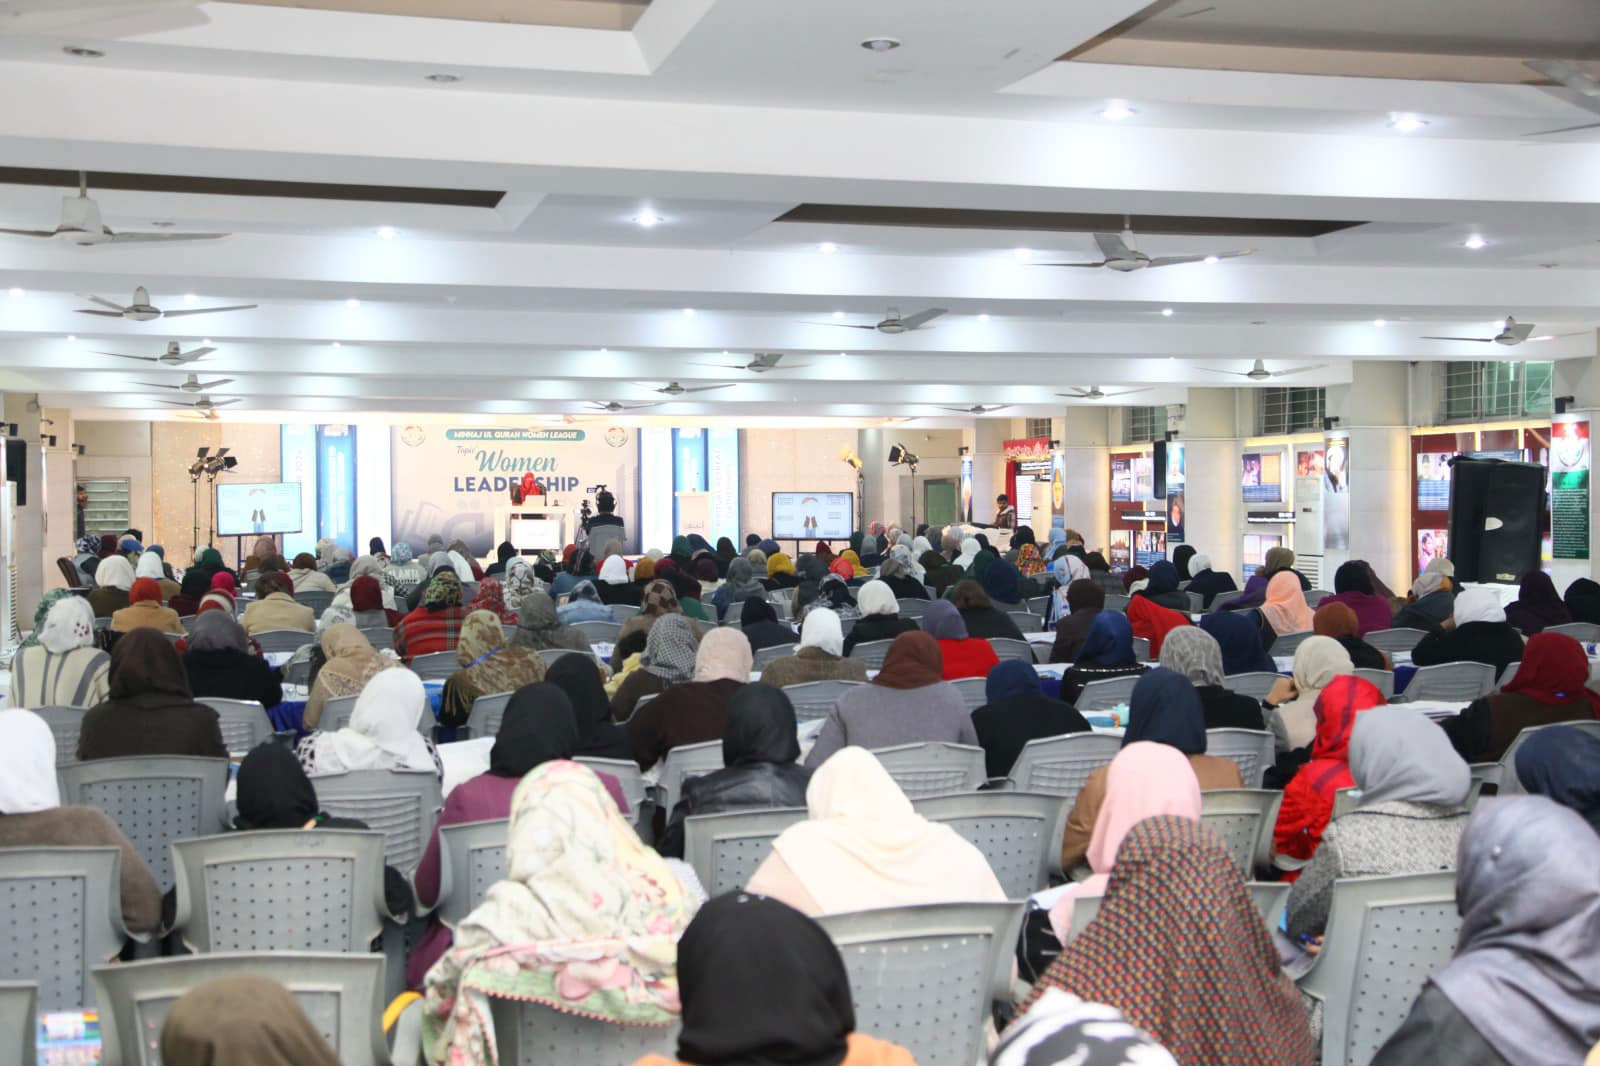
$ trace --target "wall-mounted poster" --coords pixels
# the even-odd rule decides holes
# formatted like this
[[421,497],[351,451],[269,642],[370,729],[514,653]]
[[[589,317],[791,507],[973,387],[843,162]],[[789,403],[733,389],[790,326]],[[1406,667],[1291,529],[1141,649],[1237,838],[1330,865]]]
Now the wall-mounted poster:
[[1328,435],[1324,442],[1323,514],[1323,550],[1348,550],[1350,522],[1349,467],[1349,440],[1347,434]]
[[1451,459],[1458,453],[1450,452],[1426,452],[1417,454],[1417,493],[1416,510],[1448,512],[1450,497]]
[[1167,539],[1169,544],[1175,545],[1186,540],[1185,521],[1185,468],[1184,445],[1178,441],[1167,444],[1167,469],[1166,473],[1167,487],[1166,507],[1167,511]]
[[1278,503],[1283,501],[1282,471],[1283,455],[1280,451],[1246,452],[1241,456],[1241,483],[1243,500],[1247,503]]
[[1166,553],[1166,536],[1164,532],[1151,530],[1134,532],[1134,564],[1148,568],[1163,560]]
[[1323,550],[1323,519],[1322,500],[1325,471],[1325,454],[1321,445],[1295,445],[1293,449],[1295,478],[1293,499],[1296,516],[1295,550],[1302,555],[1321,555]]
[[1111,498],[1113,502],[1132,502],[1135,500],[1132,461],[1132,457],[1112,457],[1111,462]]
[[1109,547],[1109,563],[1114,568],[1128,569],[1132,564],[1132,542],[1133,532],[1128,530],[1112,530],[1110,534]]
[[1586,559],[1590,557],[1589,538],[1589,483],[1591,463],[1590,426],[1587,420],[1557,422],[1552,426],[1550,462],[1551,516],[1551,552],[1554,559]]
[[1422,573],[1430,562],[1436,559],[1448,559],[1448,535],[1445,529],[1420,529],[1417,533],[1417,560],[1416,573]]
[[1154,498],[1154,481],[1152,459],[1147,456],[1138,456],[1131,460],[1133,480],[1132,499],[1136,501],[1146,501]]

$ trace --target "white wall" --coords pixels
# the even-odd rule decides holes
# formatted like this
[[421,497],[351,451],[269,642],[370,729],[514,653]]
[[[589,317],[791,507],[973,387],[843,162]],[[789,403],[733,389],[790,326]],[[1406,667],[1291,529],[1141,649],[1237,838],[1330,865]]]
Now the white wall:
[[1109,448],[1114,409],[1083,405],[1068,407],[1062,423],[1061,439],[1065,465],[1064,502],[1066,527],[1083,533],[1088,550],[1105,550],[1109,539],[1110,493]]

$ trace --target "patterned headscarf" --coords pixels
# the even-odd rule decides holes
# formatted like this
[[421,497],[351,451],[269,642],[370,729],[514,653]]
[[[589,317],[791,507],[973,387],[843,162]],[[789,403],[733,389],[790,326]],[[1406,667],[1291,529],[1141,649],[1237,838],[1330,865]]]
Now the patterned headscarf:
[[396,542],[390,553],[390,560],[398,565],[405,565],[410,563],[414,557],[413,549],[408,542],[402,540]]
[[1015,566],[1023,576],[1029,577],[1044,571],[1047,566],[1034,542],[1023,545],[1019,550]]
[[467,692],[482,695],[514,691],[525,685],[542,681],[545,673],[545,663],[542,657],[528,649],[508,647],[502,623],[496,615],[487,610],[472,610],[462,621],[456,652],[457,662],[463,667],[461,680]]
[[34,646],[40,643],[39,637],[47,616],[52,606],[58,601],[66,597],[74,595],[69,589],[49,589],[41,598],[34,614],[32,631],[28,637],[23,643],[24,647]]
[[682,610],[676,593],[671,583],[665,580],[656,580],[646,587],[640,613],[644,617],[655,617],[672,613],[681,614]]
[[89,647],[93,640],[94,613],[87,599],[70,594],[52,601],[44,618],[36,622],[33,638],[53,654],[61,654],[77,648]]
[[430,582],[423,597],[423,606],[431,612],[461,605],[461,584],[454,571],[447,571],[435,575]]
[[1005,1039],[992,1051],[988,1066],[1058,1066],[1069,1063],[1073,1066],[1178,1066],[1177,1061],[1149,1035],[1127,1021],[1118,1010],[1103,1004],[1087,1002],[1053,987],[1042,994],[1027,1015],[1006,1031]]
[[499,579],[486,577],[478,584],[478,592],[467,608],[471,611],[483,611],[493,614],[504,623],[515,626],[519,620],[516,612],[509,610],[503,597],[503,585]]
[[1211,634],[1195,626],[1181,626],[1167,633],[1159,657],[1159,665],[1184,676],[1196,687],[1219,686],[1223,684],[1224,672],[1220,645]]
[[536,574],[533,567],[523,557],[515,557],[508,563],[505,571],[503,597],[504,603],[520,605],[531,592],[545,590],[548,586]]
[[695,670],[698,642],[693,628],[688,619],[681,614],[668,614],[660,616],[650,628],[641,665],[645,671],[672,684],[690,680]]

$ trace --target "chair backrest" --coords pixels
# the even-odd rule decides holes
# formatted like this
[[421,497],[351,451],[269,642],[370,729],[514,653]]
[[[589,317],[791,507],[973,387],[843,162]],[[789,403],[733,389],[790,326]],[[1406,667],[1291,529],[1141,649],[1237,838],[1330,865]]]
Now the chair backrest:
[[538,654],[544,661],[547,666],[554,664],[557,660],[566,655],[581,655],[594,659],[593,653],[564,648],[548,648],[539,650]]
[[223,741],[230,754],[247,752],[273,735],[273,729],[271,721],[262,705],[255,700],[239,700],[214,697],[198,697],[196,701],[210,707],[217,712]]
[[641,612],[641,606],[625,604],[611,604],[610,608],[614,619],[620,624]]
[[187,632],[192,632],[198,615],[183,615],[178,618],[180,623]]
[[1013,638],[988,638],[988,642],[994,650],[1000,661],[1014,660],[1022,661],[1031,665],[1037,661],[1031,644],[1024,640],[1017,640]]
[[1331,591],[1323,589],[1312,589],[1305,591],[1304,597],[1308,606],[1314,609],[1321,601],[1329,596],[1334,595]]
[[[1515,760],[1518,750],[1536,730],[1549,727],[1549,725],[1525,727],[1513,739],[1497,764],[1488,764],[1498,767],[1498,773],[1482,773],[1483,779],[1497,784],[1500,795],[1526,794],[1515,769]],[[1585,719],[1551,724],[1575,728],[1588,733],[1600,740],[1600,720]],[[1479,765],[1473,764],[1474,776],[1479,776]]]
[[1362,792],[1359,788],[1351,787],[1336,790],[1331,811],[1330,819],[1339,817],[1354,810],[1359,806]]
[[323,590],[307,590],[293,594],[296,602],[312,608],[316,617],[320,619],[325,610],[330,606],[336,594]]
[[[458,739],[490,737],[497,734],[512,692],[503,692],[481,695],[475,698],[470,709],[466,726],[467,732],[465,738],[458,735]],[[423,715],[424,720],[431,716]]]
[[83,719],[87,709],[55,705],[33,709],[48,725],[55,739],[56,751],[56,764],[58,768],[77,762],[76,752]]
[[653,700],[659,697],[660,693],[648,693],[639,696],[634,705],[632,713],[628,720],[631,720],[632,716],[637,714],[643,707]]
[[1250,730],[1238,728],[1207,729],[1207,754],[1233,760],[1238,766],[1246,789],[1260,789],[1266,769],[1275,761],[1274,735],[1269,730]]
[[317,727],[321,731],[333,731],[347,727],[359,695],[329,698],[325,701],[322,714]]
[[1017,607],[1005,611],[1021,632],[1026,633],[1039,631],[1042,626],[1042,615],[1035,614],[1030,610],[1024,607]]
[[303,646],[312,643],[315,639],[315,633],[295,630],[271,630],[252,634],[264,653],[293,653]]
[[68,589],[85,588],[83,574],[79,571],[71,559],[64,557],[58,557],[56,561],[57,565],[65,584]]
[[590,621],[573,622],[573,627],[591,644],[612,644],[616,643],[621,627],[620,622]]
[[1127,595],[1107,594],[1104,599],[1104,607],[1105,609],[1125,612],[1131,601],[1131,596]]
[[164,631],[162,635],[166,637],[172,645],[176,646],[179,640],[185,639],[186,633],[181,634]]
[[1010,899],[1023,899],[1048,885],[1051,874],[1059,869],[1061,844],[1068,807],[1059,796],[996,790],[918,799],[913,802],[917,812],[926,818],[949,826],[981,851]]
[[798,649],[798,642],[765,647],[755,652],[753,658],[753,669],[759,671],[767,665],[779,659],[786,658],[794,655]]
[[295,829],[228,833],[172,842],[177,904],[173,926],[195,953],[280,950],[365,952],[380,933],[385,912],[383,835],[372,831]]
[[1096,769],[1109,764],[1121,748],[1121,737],[1090,732],[1031,740],[1024,746],[1008,776],[1018,791],[1047,794],[1065,798],[1070,806],[1089,776]]
[[0,848],[0,897],[6,901],[0,912],[0,980],[37,982],[39,1007],[44,1010],[75,1010],[95,1004],[89,971],[118,955],[127,933],[121,922],[120,888],[121,851],[115,846],[59,848]]
[[1151,661],[1151,643],[1148,638],[1140,637],[1133,637],[1132,643],[1136,662],[1147,662]]
[[736,811],[687,817],[684,822],[684,856],[711,898],[742,888],[769,854],[773,840],[786,828],[809,817],[807,809],[802,807]]
[[[794,707],[797,719],[802,722],[827,717],[843,695],[850,690],[861,685],[860,682],[831,679],[786,686],[782,690],[789,698]],[[860,650],[863,645],[858,645],[856,650]]]
[[1564,634],[1572,637],[1582,643],[1588,644],[1600,642],[1600,624],[1589,622],[1572,622],[1545,627],[1543,632]]
[[105,1066],[156,1066],[160,1061],[158,1036],[174,1003],[187,991],[216,978],[245,973],[268,978],[284,986],[293,995],[311,1023],[345,1066],[386,1066],[390,1061],[380,1024],[384,1006],[384,956],[370,953],[277,952],[273,953],[220,953],[184,956],[97,967],[91,976],[98,995]]
[[1247,881],[1252,877],[1254,868],[1270,866],[1272,834],[1282,796],[1281,791],[1255,788],[1202,791],[1202,821],[1226,842]]
[[1278,929],[1281,915],[1287,903],[1292,887],[1292,883],[1281,881],[1270,882],[1256,881],[1248,881],[1246,887],[1269,929]]
[[629,808],[629,817],[637,822],[648,815],[644,805],[648,795],[648,785],[637,763],[630,759],[617,759],[581,756],[574,760],[599,773],[609,774],[618,781]]
[[849,658],[863,662],[871,669],[881,668],[885,657],[893,642],[891,639],[880,640],[856,644],[849,653]]
[[1259,700],[1264,699],[1278,682],[1284,679],[1280,674],[1264,671],[1256,671],[1225,676],[1222,686],[1231,691]]
[[1370,682],[1381,691],[1386,700],[1392,700],[1394,695],[1395,675],[1393,671],[1370,668],[1358,668],[1354,670],[1354,675]]
[[436,914],[445,926],[454,930],[485,897],[490,887],[506,877],[508,862],[507,854],[509,819],[493,819],[439,827],[439,892]]
[[38,986],[36,981],[0,981],[0,1064],[7,1066],[34,1066],[36,1059],[35,1037],[38,1020]]
[[734,609],[736,605],[730,605],[727,615],[720,620],[719,626],[729,628],[742,629],[742,618],[740,613]]
[[662,809],[669,817],[681,795],[684,781],[711,773],[723,767],[722,740],[706,742],[672,748],[663,760],[657,788],[662,798]]
[[1402,694],[1405,700],[1455,700],[1469,702],[1493,691],[1496,681],[1495,671],[1492,665],[1473,662],[1455,662],[1419,667]]
[[314,779],[315,790],[324,810],[331,815],[358,819],[385,837],[385,862],[405,872],[416,868],[443,804],[440,780],[434,771],[359,770]]
[[874,755],[907,796],[912,799],[923,797],[975,791],[985,780],[985,754],[981,747],[940,742],[924,742],[898,745],[874,750]]
[[902,598],[897,600],[899,607],[899,617],[914,619],[922,618],[931,601],[918,598]]
[[285,684],[306,685],[309,681],[312,651],[316,647],[315,643],[303,645],[294,652],[289,660],[282,665],[281,670],[282,679]]
[[1204,612],[1206,607],[1206,597],[1200,593],[1186,591],[1185,593],[1189,601],[1190,613],[1195,614]]
[[1323,946],[1314,966],[1299,981],[1301,989],[1323,1002],[1322,1062],[1328,1066],[1367,1064],[1404,1019],[1406,1006],[1416,998],[1427,978],[1448,964],[1454,955],[1461,921],[1455,904],[1455,872],[1342,879],[1335,882]]
[[551,1063],[581,1063],[585,1066],[630,1066],[653,1053],[670,1059],[676,1055],[678,1026],[621,1025],[560,1011],[540,1003],[491,997],[490,1006],[500,1066],[540,1066]]
[[978,677],[969,677],[947,682],[955,688],[962,699],[964,705],[970,712],[987,704],[986,683],[986,678]]
[[1509,663],[1499,676],[1496,683],[1498,688],[1502,689],[1514,679],[1521,665],[1521,660]]
[[839,948],[850,980],[858,1030],[907,1048],[920,1066],[970,1066],[984,1057],[984,1026],[992,1000],[1009,997],[1011,964],[1021,920],[1021,903],[958,903],[917,906],[819,916],[817,920]]
[[1080,712],[1109,710],[1117,706],[1128,704],[1131,694],[1139,679],[1139,675],[1132,674],[1088,682],[1083,688],[1074,704]]
[[1278,635],[1270,648],[1270,654],[1275,657],[1286,657],[1293,656],[1301,643],[1315,634],[1311,631],[1298,632]]
[[175,840],[211,835],[225,830],[226,809],[224,796],[229,777],[227,759],[164,755],[118,758],[76,763],[60,769],[63,804],[97,807],[114,820],[146,862],[159,885],[165,890],[173,885],[169,843]]
[[423,679],[446,679],[460,668],[456,652],[452,650],[418,655],[411,660],[410,668]]
[[1027,610],[1036,620],[1044,618],[1050,606],[1052,597],[1046,595],[1031,598],[1024,601]]
[[380,651],[393,648],[394,629],[388,626],[358,626],[358,630],[374,648]]
[[1371,631],[1363,636],[1364,641],[1379,650],[1387,653],[1404,652],[1409,653],[1426,634],[1423,630],[1405,627]]

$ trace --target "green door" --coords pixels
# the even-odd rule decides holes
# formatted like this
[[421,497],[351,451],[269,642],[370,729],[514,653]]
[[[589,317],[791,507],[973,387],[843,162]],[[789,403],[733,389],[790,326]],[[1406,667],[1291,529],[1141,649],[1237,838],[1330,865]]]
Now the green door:
[[924,521],[931,525],[946,525],[956,522],[960,519],[957,500],[957,488],[955,480],[928,480],[923,483],[923,506],[924,516],[918,521]]

